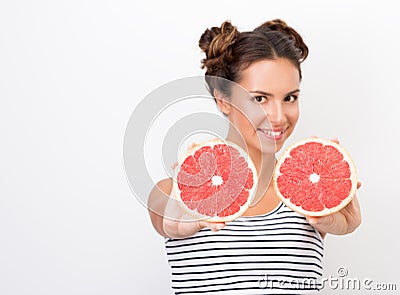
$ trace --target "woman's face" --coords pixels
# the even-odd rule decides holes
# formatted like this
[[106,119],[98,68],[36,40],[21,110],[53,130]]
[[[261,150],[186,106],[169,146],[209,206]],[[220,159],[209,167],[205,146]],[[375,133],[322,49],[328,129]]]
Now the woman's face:
[[255,149],[265,153],[278,152],[282,147],[287,138],[291,135],[295,127],[299,117],[299,105],[298,101],[300,80],[298,69],[289,60],[282,58],[274,60],[263,60],[254,63],[242,73],[242,78],[237,84],[243,88],[238,87],[233,87],[232,95],[229,102],[229,107],[223,110],[228,116],[231,123],[238,130],[245,141],[249,149]]

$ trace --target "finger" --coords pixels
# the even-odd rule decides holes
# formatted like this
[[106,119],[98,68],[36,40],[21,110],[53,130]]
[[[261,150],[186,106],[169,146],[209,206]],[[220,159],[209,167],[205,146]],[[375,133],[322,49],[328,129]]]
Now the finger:
[[339,144],[339,140],[335,137],[330,140],[336,143]]
[[345,206],[342,210],[346,208],[347,206],[349,209],[356,210],[358,212],[360,209],[360,207],[358,199],[357,194],[355,194],[351,201],[350,202],[350,203]]
[[307,219],[305,220],[309,221],[307,222],[314,226],[315,225],[316,225],[320,222],[319,219],[321,218],[317,217],[313,217],[309,216],[305,218]]
[[308,217],[306,218],[309,223],[313,226],[319,229],[323,230],[327,229],[324,227],[328,227],[332,225],[334,221],[334,218],[332,214],[329,215],[317,217]]
[[211,229],[212,231],[216,231],[220,230],[225,227],[225,223],[223,222],[215,222],[199,221],[199,223],[202,228],[206,227]]
[[309,223],[311,225],[316,229],[321,232],[325,232],[326,233],[328,232],[335,233],[339,230],[342,230],[336,228],[335,219],[333,215],[326,215],[328,216],[314,217],[308,217],[307,220]]
[[212,231],[218,231],[225,227],[225,223],[219,223],[215,224],[212,224],[208,227],[210,227]]
[[189,145],[189,149],[190,149],[196,146],[197,144],[193,142]]

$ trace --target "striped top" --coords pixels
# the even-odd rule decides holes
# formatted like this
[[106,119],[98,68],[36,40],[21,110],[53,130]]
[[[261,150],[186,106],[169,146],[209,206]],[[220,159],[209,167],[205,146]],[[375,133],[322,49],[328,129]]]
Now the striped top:
[[268,214],[253,216],[242,216],[233,221],[227,223],[222,230],[214,232],[207,228],[203,229],[190,237],[182,239],[174,239],[166,238],[165,243],[168,260],[171,268],[172,286],[175,294],[235,294],[314,294],[318,292],[317,283],[322,275],[323,240],[318,232],[308,223],[304,217],[280,203],[278,207]]

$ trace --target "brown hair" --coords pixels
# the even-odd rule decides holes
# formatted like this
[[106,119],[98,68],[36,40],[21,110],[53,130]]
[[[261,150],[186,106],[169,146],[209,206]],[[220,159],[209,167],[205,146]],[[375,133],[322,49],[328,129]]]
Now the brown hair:
[[[224,79],[234,82],[240,82],[242,71],[246,69],[254,62],[267,59],[272,60],[278,58],[286,58],[298,68],[300,79],[302,78],[300,64],[307,58],[308,52],[308,48],[299,33],[289,26],[282,19],[275,19],[264,23],[256,28],[252,31],[240,32],[228,21],[223,22],[221,27],[214,27],[205,30],[199,41],[199,46],[206,55],[202,62],[202,68],[206,68],[206,80],[211,94],[214,95],[214,89],[216,88],[226,95],[230,95],[229,81],[224,84]],[[212,77],[219,77],[223,79],[213,79]]]

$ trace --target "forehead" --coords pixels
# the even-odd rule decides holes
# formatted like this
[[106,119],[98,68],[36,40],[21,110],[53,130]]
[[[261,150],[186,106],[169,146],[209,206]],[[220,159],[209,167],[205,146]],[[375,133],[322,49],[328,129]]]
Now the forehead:
[[242,73],[241,80],[237,83],[249,91],[258,90],[264,91],[275,95],[285,94],[298,88],[299,88],[300,80],[299,71],[296,66],[292,64],[289,60],[283,58],[279,58],[274,60],[264,60],[253,63],[245,70]]

